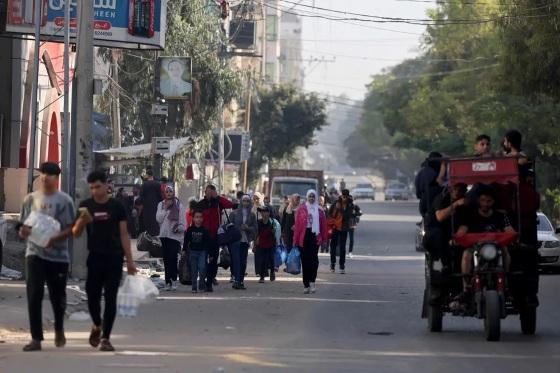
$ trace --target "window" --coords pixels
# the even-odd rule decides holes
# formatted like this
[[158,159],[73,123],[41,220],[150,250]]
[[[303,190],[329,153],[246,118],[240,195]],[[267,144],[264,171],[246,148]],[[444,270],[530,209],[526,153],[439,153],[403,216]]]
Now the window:
[[267,15],[266,18],[266,37],[267,41],[276,41],[278,38],[278,17],[275,15]]

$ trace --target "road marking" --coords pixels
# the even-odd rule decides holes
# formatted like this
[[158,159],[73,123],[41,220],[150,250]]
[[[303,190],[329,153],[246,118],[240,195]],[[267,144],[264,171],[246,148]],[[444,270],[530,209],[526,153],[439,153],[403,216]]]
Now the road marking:
[[[416,215],[403,215],[381,214],[363,214],[360,218],[360,223],[365,221],[370,222],[386,222],[407,223],[417,223],[421,220],[420,216]],[[417,227],[412,225],[410,226],[415,228]]]
[[426,257],[422,254],[420,255],[376,255],[378,256],[370,255],[355,255],[348,261],[424,261]]
[[165,364],[149,364],[127,363],[113,363],[111,364],[102,364],[98,365],[98,367],[103,368],[114,368],[119,369],[117,368],[132,369],[160,369],[165,368],[168,366]]
[[343,303],[373,304],[380,303],[395,303],[392,301],[373,300],[357,299],[346,299],[328,298],[302,297],[264,297],[254,296],[232,297],[196,296],[186,296],[182,297],[178,296],[160,296],[157,300],[205,300],[218,301],[222,300],[241,301],[252,301],[256,300],[275,301],[293,301],[316,302]]
[[235,353],[237,354],[228,354],[224,356],[226,358],[235,362],[245,364],[255,365],[264,367],[279,368],[286,368],[288,365],[277,363],[268,362],[261,360],[257,359],[253,357],[242,354]]

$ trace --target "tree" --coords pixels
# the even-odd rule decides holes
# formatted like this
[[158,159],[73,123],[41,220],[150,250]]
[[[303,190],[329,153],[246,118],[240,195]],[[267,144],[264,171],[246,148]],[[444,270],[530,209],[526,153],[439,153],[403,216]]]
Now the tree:
[[282,159],[293,155],[297,147],[308,147],[313,144],[314,132],[326,124],[326,103],[313,93],[305,93],[290,85],[281,85],[269,88],[261,87],[258,92],[259,102],[253,107],[251,132],[252,144],[252,149],[249,161],[249,179],[254,181],[266,159],[272,161]]

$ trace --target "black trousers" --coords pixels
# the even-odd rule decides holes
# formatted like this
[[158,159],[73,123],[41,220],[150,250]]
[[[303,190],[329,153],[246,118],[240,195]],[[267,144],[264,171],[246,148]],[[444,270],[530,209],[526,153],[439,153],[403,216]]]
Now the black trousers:
[[163,255],[164,266],[165,272],[165,280],[166,284],[171,284],[172,281],[177,281],[178,275],[178,254],[181,248],[180,242],[169,238],[161,238]]
[[351,253],[353,252],[354,242],[354,240],[355,228],[351,228],[348,232],[349,238],[349,248],[348,252]]
[[257,276],[260,276],[261,278],[268,277],[270,272],[268,271],[274,271],[274,267],[273,258],[275,248],[267,248],[257,247],[255,251],[255,269]]
[[[117,310],[117,295],[123,271],[123,254],[106,254],[108,255],[90,253],[87,260],[88,273],[86,283],[86,291],[88,298],[88,308],[94,325],[98,326],[102,326],[102,338],[109,339],[115,321]],[[102,294],[104,294],[105,306],[102,320],[101,316],[101,302]]]
[[348,235],[348,231],[344,231],[334,230],[331,240],[330,252],[331,256],[331,269],[335,269],[336,261],[337,245],[339,249],[339,265],[341,270],[345,270],[346,244]]
[[317,243],[317,239],[315,234],[308,228],[305,233],[304,240],[304,245],[301,251],[302,273],[304,287],[309,287],[311,283],[315,283],[316,281],[319,263],[318,255],[319,247]]
[[44,295],[44,287],[46,282],[49,293],[50,300],[52,305],[55,321],[55,331],[61,331],[64,329],[63,324],[66,307],[66,289],[68,268],[68,264],[49,261],[34,255],[26,257],[26,285],[30,326],[32,339],[39,341],[43,340],[42,315],[42,303]]
[[218,265],[219,247],[217,241],[213,241],[209,244],[208,255],[208,262],[206,270],[206,285],[207,289],[212,289],[214,279],[216,278],[218,270]]

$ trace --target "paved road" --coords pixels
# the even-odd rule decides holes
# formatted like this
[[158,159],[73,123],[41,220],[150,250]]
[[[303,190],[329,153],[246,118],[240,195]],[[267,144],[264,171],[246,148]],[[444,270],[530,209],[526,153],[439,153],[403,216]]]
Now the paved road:
[[[318,293],[312,296],[303,295],[300,278],[283,276],[275,283],[258,284],[252,279],[246,292],[235,292],[224,284],[213,295],[193,296],[185,288],[176,293],[164,293],[157,303],[143,307],[139,318],[127,320],[118,319],[113,342],[120,351],[112,355],[95,352],[86,343],[88,322],[71,322],[67,324],[69,343],[65,350],[56,350],[48,340],[42,353],[24,354],[20,352],[22,342],[15,333],[0,345],[0,372],[123,372],[127,371],[150,372],[379,372],[469,372],[478,371],[507,372],[526,372],[536,368],[541,372],[559,372],[560,365],[559,299],[557,295],[560,276],[546,276],[542,278],[539,329],[536,337],[521,336],[517,319],[511,318],[503,323],[503,341],[496,343],[484,342],[481,322],[473,319],[448,318],[444,320],[444,333],[432,335],[426,331],[426,322],[419,318],[423,285],[423,258],[413,251],[414,223],[416,219],[416,206],[411,203],[362,202],[361,206],[365,213],[357,234],[356,256],[347,265],[347,274],[331,274],[328,269],[328,257],[321,257]],[[0,292],[19,291],[15,283],[9,288],[0,283]],[[0,315],[0,327],[6,327]]]

